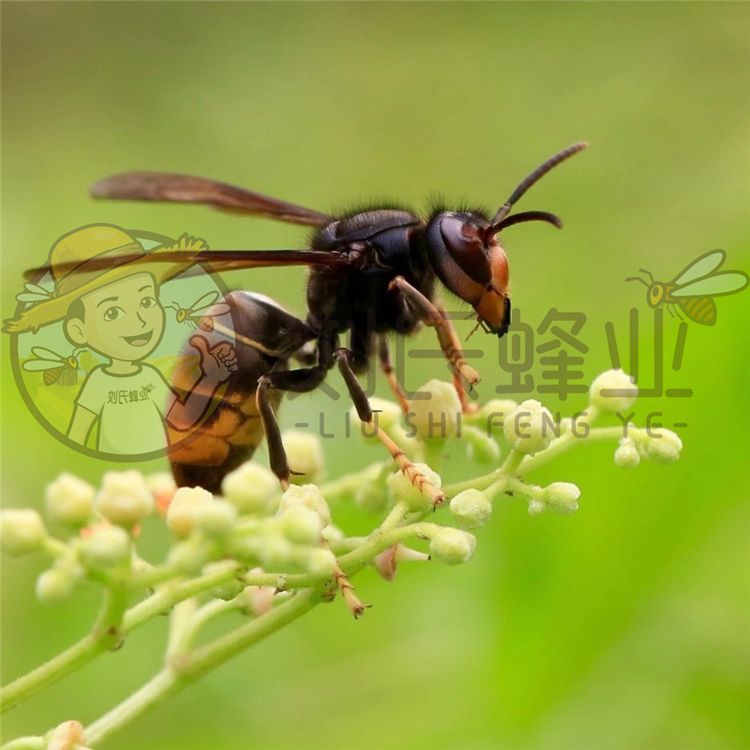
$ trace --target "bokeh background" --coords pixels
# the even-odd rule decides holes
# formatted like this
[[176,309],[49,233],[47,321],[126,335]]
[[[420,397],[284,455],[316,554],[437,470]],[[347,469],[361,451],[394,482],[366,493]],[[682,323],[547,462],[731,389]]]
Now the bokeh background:
[[[43,260],[55,238],[78,225],[104,221],[175,235],[185,231],[206,237],[214,247],[299,247],[305,233],[291,226],[224,215],[202,208],[93,203],[86,187],[100,176],[124,169],[149,168],[205,174],[329,211],[382,195],[422,208],[431,194],[496,207],[524,174],[559,147],[586,137],[592,148],[539,184],[521,205],[557,211],[566,221],[563,233],[535,224],[508,231],[514,299],[534,327],[551,307],[585,312],[585,380],[610,366],[603,323],[613,321],[623,336],[630,307],[645,309],[645,288],[622,281],[643,266],[667,281],[695,257],[718,246],[727,249],[729,267],[750,270],[747,210],[750,200],[750,5],[733,3],[475,4],[13,3],[3,3],[2,316],[11,315],[22,269]],[[719,300],[716,327],[690,326],[682,370],[672,373],[668,347],[665,386],[693,388],[692,399],[650,399],[639,404],[637,419],[660,410],[667,425],[683,421],[684,458],[672,466],[646,464],[631,472],[615,467],[610,444],[581,448],[539,474],[540,481],[575,480],[584,490],[579,514],[531,518],[518,500],[500,503],[471,564],[453,570],[431,565],[403,569],[392,586],[365,572],[357,583],[363,597],[375,605],[360,622],[350,621],[339,604],[321,609],[198,683],[115,738],[108,747],[211,748],[512,748],[516,750],[627,748],[736,750],[750,746],[747,706],[750,695],[748,509],[748,292]],[[136,632],[121,652],[105,656],[5,718],[3,736],[38,732],[68,717],[90,721],[142,683],[158,666],[166,623],[159,620]],[[97,607],[94,592],[81,591],[69,604],[43,608],[32,596],[42,561],[5,561],[3,576],[3,679],[23,673],[83,635]],[[17,394],[9,364],[7,338],[3,343],[3,504],[41,506],[44,484],[64,469],[96,482],[107,464],[72,452],[39,427]],[[270,293],[294,310],[303,312],[304,269],[237,273],[227,283]],[[324,411],[334,425],[346,407],[319,394],[297,399],[282,412],[285,425]],[[355,441],[332,440],[326,446],[330,477],[373,456]],[[486,348],[481,396],[509,378],[497,365],[496,342],[477,334],[470,343]],[[441,373],[434,363],[410,361],[406,378],[412,386]],[[335,511],[346,528],[365,529],[374,521],[346,504]],[[545,397],[551,408],[581,409],[586,397]],[[674,343],[677,323],[665,315],[667,346]],[[150,528],[146,539],[154,555],[159,548],[159,529]],[[646,329],[641,342],[646,360],[652,336]],[[416,344],[433,346],[429,331]]]

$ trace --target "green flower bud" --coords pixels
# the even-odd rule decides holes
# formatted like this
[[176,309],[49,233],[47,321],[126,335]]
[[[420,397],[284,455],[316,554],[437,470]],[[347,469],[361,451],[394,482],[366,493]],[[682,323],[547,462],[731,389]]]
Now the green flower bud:
[[204,544],[201,544],[199,539],[194,537],[178,543],[173,546],[168,554],[167,561],[170,566],[174,566],[179,572],[188,575],[194,575],[200,572],[208,560],[208,553]]
[[621,438],[619,445],[614,454],[614,460],[616,465],[624,468],[635,467],[640,463],[640,454],[634,442],[631,438]]
[[131,551],[131,540],[127,532],[117,526],[98,525],[92,529],[90,534],[82,539],[79,547],[82,561],[88,568],[105,568],[112,567],[129,558]]
[[555,426],[551,413],[537,400],[530,399],[524,401],[512,412],[505,419],[503,429],[506,440],[511,448],[528,455],[532,455],[547,448],[555,435]]
[[580,496],[580,490],[575,484],[567,482],[555,482],[544,488],[542,499],[544,503],[558,512],[567,514],[575,512],[578,508],[578,500]]
[[75,584],[75,577],[71,571],[62,567],[54,567],[42,573],[37,579],[35,589],[38,600],[44,604],[49,604],[58,602],[68,598],[73,591]]
[[331,518],[330,510],[319,488],[313,484],[307,484],[302,486],[292,485],[283,493],[279,508],[279,512],[282,514],[291,507],[295,505],[302,505],[315,512],[320,516],[324,527],[331,523]]
[[213,503],[213,497],[210,492],[198,487],[192,488],[183,487],[178,489],[168,508],[166,520],[168,527],[177,538],[186,538],[192,534],[196,527],[198,514],[203,507]]
[[298,485],[316,481],[322,477],[324,468],[324,458],[320,439],[312,433],[297,431],[287,431],[281,436],[287,455],[288,464],[292,470],[291,481]]
[[195,510],[194,521],[197,528],[208,536],[215,537],[224,537],[232,530],[237,519],[237,512],[233,505],[225,501],[214,498],[208,502],[200,502]]
[[[230,601],[234,599],[246,588],[246,584],[237,577],[233,578],[217,586],[211,590],[211,595],[225,601]],[[223,560],[207,564],[202,571],[203,574],[207,574],[218,573],[223,570],[228,571],[234,568],[235,564],[232,560]]]
[[319,513],[301,504],[289,506],[280,516],[281,530],[285,537],[291,542],[306,545],[312,545],[320,540],[323,524]]
[[644,449],[647,457],[652,460],[659,463],[672,463],[678,459],[683,446],[682,442],[678,435],[672,431],[664,428],[651,430],[644,445]]
[[[418,489],[403,472],[397,471],[389,476],[387,480],[388,487],[395,501],[402,502],[412,511],[427,510],[431,505],[430,498]],[[435,488],[440,488],[442,481],[440,476],[424,463],[416,463],[415,466]]]
[[630,376],[621,369],[605,371],[594,379],[589,391],[591,405],[605,412],[625,412],[634,404],[638,394],[638,390]]
[[410,402],[409,420],[416,430],[417,434],[423,439],[443,439],[455,436],[457,426],[460,422],[462,409],[454,386],[450,383],[434,379],[419,388],[420,393],[427,394],[427,398],[416,399]]
[[434,534],[430,542],[430,552],[432,557],[447,565],[454,565],[466,562],[472,557],[476,542],[475,537],[470,533],[457,529],[445,527]]
[[90,520],[93,510],[93,504],[96,491],[90,484],[68,473],[63,473],[54,481],[47,486],[45,492],[45,505],[47,517],[54,523],[78,527],[86,525]]
[[0,545],[4,553],[13,556],[17,556],[32,552],[40,549],[46,536],[46,531],[40,515],[32,509],[3,509],[0,513]]
[[450,504],[450,511],[459,523],[466,528],[475,528],[483,525],[490,519],[492,512],[492,504],[489,498],[482,492],[476,489],[468,489],[458,494],[451,499]]
[[388,494],[382,481],[369,481],[365,480],[360,484],[355,493],[355,501],[357,505],[365,511],[373,513],[381,511],[385,508],[388,502]]
[[110,471],[104,474],[101,488],[95,499],[95,509],[110,521],[115,524],[129,529],[141,522],[144,518],[153,512],[154,504],[154,499],[141,473],[134,470],[119,472]]
[[241,514],[267,513],[271,508],[273,499],[279,492],[279,481],[272,472],[259,464],[248,461],[226,476],[222,483],[222,492],[226,499],[234,505]]
[[329,550],[322,547],[310,549],[307,565],[307,571],[314,576],[327,577],[333,576],[336,564],[336,556]]

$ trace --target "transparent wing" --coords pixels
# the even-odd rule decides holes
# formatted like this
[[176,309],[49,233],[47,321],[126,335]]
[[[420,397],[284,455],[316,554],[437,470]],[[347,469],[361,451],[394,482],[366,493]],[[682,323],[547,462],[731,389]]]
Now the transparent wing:
[[91,190],[92,197],[99,198],[207,204],[219,209],[243,214],[264,216],[292,223],[313,226],[323,226],[332,221],[331,217],[318,211],[255,192],[209,179],[186,175],[155,172],[131,172],[110,176],[96,183]]
[[722,265],[725,259],[726,255],[724,251],[719,249],[707,253],[693,261],[686,267],[674,278],[672,283],[682,286],[707,275]]
[[54,361],[59,363],[62,362],[64,358],[59,354],[47,348],[35,346],[31,348],[31,352],[37,359]]
[[745,273],[737,271],[728,271],[701,278],[671,291],[671,296],[677,298],[704,296],[720,296],[735,293],[746,287],[748,283],[748,277]]
[[191,305],[190,304],[190,309],[194,311],[210,306],[219,296],[219,292],[215,290],[208,292],[202,296]]
[[39,295],[46,297],[50,297],[50,292],[39,285],[34,283],[27,283],[23,285],[27,291]]
[[29,371],[43,371],[61,368],[64,365],[58,361],[57,362],[49,360],[35,359],[26,361],[22,366],[22,369]]

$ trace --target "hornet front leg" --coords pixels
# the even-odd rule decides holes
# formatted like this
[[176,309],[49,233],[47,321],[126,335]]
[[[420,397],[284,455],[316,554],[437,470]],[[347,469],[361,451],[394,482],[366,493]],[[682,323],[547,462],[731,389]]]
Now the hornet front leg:
[[463,383],[464,380],[470,387],[481,381],[478,373],[465,361],[456,332],[442,307],[437,306],[423,294],[409,283],[402,276],[398,276],[390,282],[389,288],[401,292],[409,304],[418,314],[423,323],[431,327],[435,328],[441,349],[449,363],[454,375],[454,385],[457,391],[464,412],[471,411],[474,407],[469,403]]

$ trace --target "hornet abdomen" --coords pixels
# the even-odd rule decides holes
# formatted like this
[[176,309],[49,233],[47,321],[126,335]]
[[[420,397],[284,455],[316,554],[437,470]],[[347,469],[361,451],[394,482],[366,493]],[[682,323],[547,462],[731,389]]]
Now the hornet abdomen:
[[[212,396],[210,405],[197,425],[184,432],[170,426],[168,455],[177,486],[201,486],[212,492],[220,492],[223,477],[250,458],[263,438],[264,431],[256,406],[257,379],[272,372],[287,369],[290,357],[315,335],[305,324],[265,296],[242,291],[229,293],[222,302],[229,307],[228,313],[220,316],[207,316],[194,334],[209,338],[209,348],[224,340],[234,348],[237,360],[237,368]],[[200,358],[195,347],[188,342],[182,351],[172,379],[172,386],[182,396],[200,385]],[[272,407],[277,411],[281,398],[280,391],[270,391]]]

